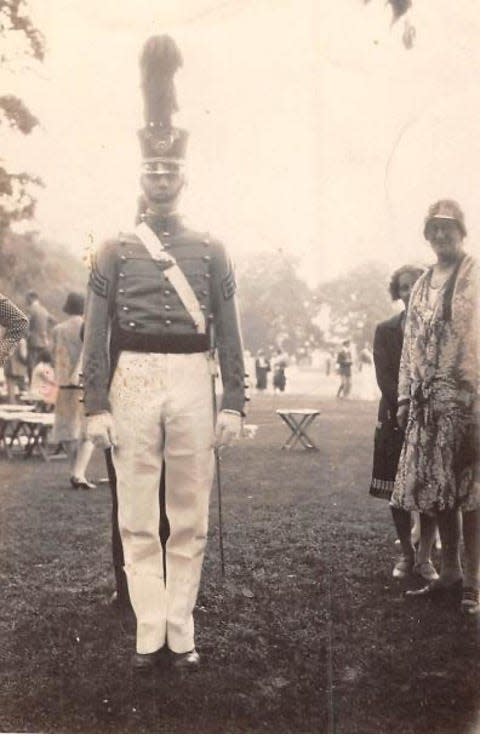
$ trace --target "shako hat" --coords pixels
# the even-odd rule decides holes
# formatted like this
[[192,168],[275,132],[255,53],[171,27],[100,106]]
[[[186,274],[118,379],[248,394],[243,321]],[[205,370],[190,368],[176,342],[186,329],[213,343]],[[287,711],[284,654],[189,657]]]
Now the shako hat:
[[458,203],[455,201],[447,199],[443,199],[438,201],[430,206],[429,210],[424,223],[424,236],[428,241],[429,237],[429,227],[432,222],[436,220],[451,220],[456,222],[460,229],[462,236],[465,237],[467,233],[465,224],[464,215]]
[[145,127],[138,132],[143,160],[142,167],[144,173],[159,173],[176,170],[183,164],[186,152],[188,131],[172,126],[172,115],[178,111],[174,79],[174,75],[183,62],[181,54],[173,39],[169,35],[151,36],[145,44],[140,57],[141,85],[144,102],[144,113]]

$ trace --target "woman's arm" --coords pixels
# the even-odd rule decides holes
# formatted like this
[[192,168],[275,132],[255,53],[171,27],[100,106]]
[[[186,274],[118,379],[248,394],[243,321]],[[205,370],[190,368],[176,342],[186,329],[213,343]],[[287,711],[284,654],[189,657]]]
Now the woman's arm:
[[0,341],[0,365],[2,366],[21,338],[27,334],[29,323],[27,316],[6,297],[0,294],[0,325],[6,330]]

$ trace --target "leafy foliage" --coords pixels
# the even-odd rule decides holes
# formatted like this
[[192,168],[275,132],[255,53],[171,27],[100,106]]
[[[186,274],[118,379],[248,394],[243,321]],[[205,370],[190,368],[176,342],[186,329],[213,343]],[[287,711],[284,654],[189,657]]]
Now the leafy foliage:
[[[387,265],[375,262],[366,262],[347,273],[322,283],[313,291],[296,273],[296,260],[268,253],[259,255],[256,261],[246,266],[239,276],[239,297],[242,327],[246,346],[252,353],[261,348],[278,345],[290,353],[295,353],[307,346],[320,347],[331,342],[349,338],[361,349],[366,342],[372,344],[376,324],[392,314],[392,305],[388,290],[390,274]],[[317,316],[323,308],[328,309],[328,329],[323,332],[317,324]]]
[[367,343],[372,344],[376,324],[385,319],[391,314],[391,302],[388,291],[389,271],[387,267],[377,262],[367,262],[356,267],[349,273],[326,282],[320,285],[317,290],[317,295],[321,305],[328,305],[330,311],[329,318],[333,335],[339,339],[350,338],[361,348]]
[[47,243],[39,239],[34,233],[22,234],[7,231],[4,235],[3,243],[0,252],[0,293],[5,293],[20,306],[24,305],[26,292],[30,289],[35,289],[41,296],[42,302],[55,314],[60,317],[63,304],[67,291],[84,291],[87,281],[87,270],[79,259],[59,244]]
[[2,110],[5,120],[11,128],[16,129],[24,134],[29,134],[38,123],[38,119],[34,116],[20,99],[12,95],[0,96],[0,110]]
[[[32,190],[32,185],[42,186],[40,179],[25,172],[17,172],[6,170],[5,165],[0,168],[0,235],[10,227],[11,223],[32,218],[35,207],[35,196]],[[39,30],[35,28],[28,16],[24,14],[24,3],[20,0],[0,0],[0,39],[5,42],[15,36],[15,41],[20,38],[27,44],[22,53],[42,62],[44,55],[44,39]],[[20,98],[11,94],[0,96],[0,128],[7,126],[25,135],[29,134],[39,122]],[[8,64],[12,62],[3,51],[0,56],[2,64]]]
[[33,217],[35,208],[35,199],[30,185],[42,186],[42,182],[39,178],[25,172],[15,173],[10,173],[2,167],[0,167],[0,232],[4,231],[9,227],[12,222],[30,219]]
[[[44,38],[40,31],[34,26],[31,20],[27,15],[23,13],[24,5],[23,0],[0,0],[0,38],[16,32],[21,34],[27,42],[29,47],[29,53],[35,58],[40,61],[44,59],[45,45]],[[7,60],[3,53],[0,58],[1,62],[5,63]]]
[[311,322],[318,309],[314,302],[312,292],[302,279],[297,276],[295,259],[282,254],[263,253],[248,264],[238,277],[241,319],[246,346],[251,352],[273,345],[278,345],[291,353],[307,342],[312,343],[317,342],[321,331]]

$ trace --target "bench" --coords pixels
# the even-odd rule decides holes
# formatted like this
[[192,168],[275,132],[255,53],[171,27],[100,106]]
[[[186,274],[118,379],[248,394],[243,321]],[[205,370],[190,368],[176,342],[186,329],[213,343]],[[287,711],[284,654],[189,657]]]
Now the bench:
[[30,457],[37,451],[46,462],[50,459],[47,450],[47,436],[54,423],[54,413],[43,413],[30,411],[23,408],[14,410],[9,408],[5,410],[0,404],[0,448],[4,449],[7,458],[12,459],[15,448],[21,450],[26,458]]

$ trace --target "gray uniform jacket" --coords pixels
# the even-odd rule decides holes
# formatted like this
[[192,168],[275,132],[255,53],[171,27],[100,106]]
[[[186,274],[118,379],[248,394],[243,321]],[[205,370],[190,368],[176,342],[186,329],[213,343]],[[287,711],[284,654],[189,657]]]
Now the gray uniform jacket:
[[[209,351],[209,334],[198,334],[195,324],[164,273],[169,267],[169,262],[154,261],[136,234],[121,234],[118,238],[104,242],[96,252],[91,268],[85,317],[84,348],[84,398],[86,414],[93,414],[110,410],[108,395],[110,382],[119,353],[124,350],[167,353],[193,353]],[[148,218],[146,222],[177,261],[195,294],[206,317],[207,326],[213,323],[223,385],[222,409],[232,409],[242,412],[245,399],[243,350],[235,295],[236,285],[231,263],[222,244],[199,233],[186,229],[177,215],[164,218]]]

